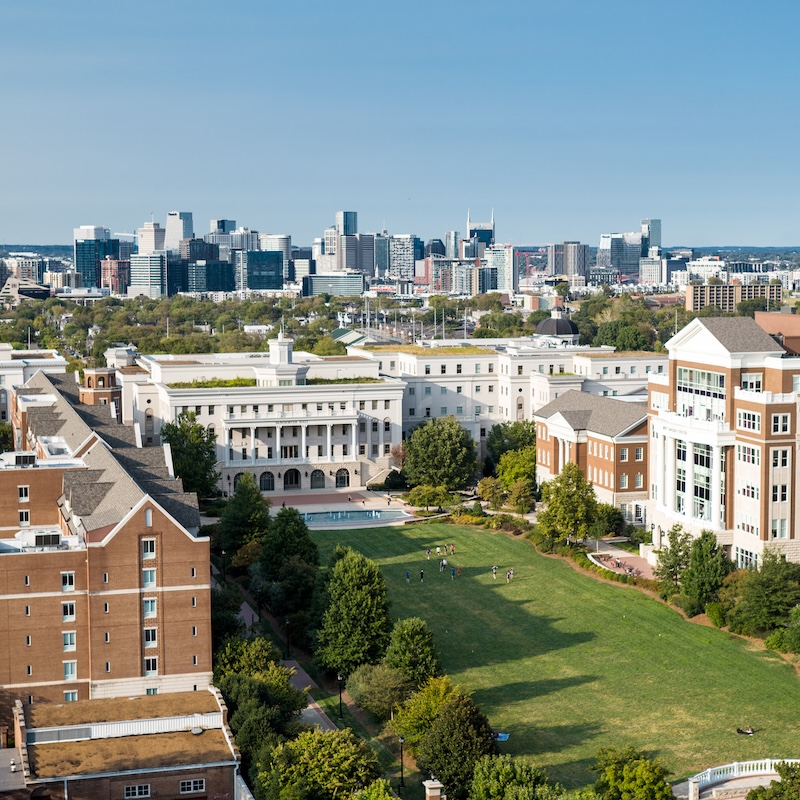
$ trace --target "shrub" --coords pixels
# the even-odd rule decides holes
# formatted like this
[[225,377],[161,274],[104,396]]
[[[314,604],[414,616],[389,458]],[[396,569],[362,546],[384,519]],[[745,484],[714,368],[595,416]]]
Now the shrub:
[[702,608],[698,606],[695,600],[683,594],[677,594],[673,596],[671,601],[674,605],[685,613],[687,617],[693,617],[701,613]]
[[709,602],[706,607],[706,613],[710,621],[715,627],[720,628],[726,624],[725,613],[722,605],[718,602]]

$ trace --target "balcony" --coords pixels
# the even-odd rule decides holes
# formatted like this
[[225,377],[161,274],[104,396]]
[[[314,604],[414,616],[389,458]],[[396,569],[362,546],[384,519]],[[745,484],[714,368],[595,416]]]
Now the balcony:
[[734,399],[738,400],[766,405],[769,404],[795,404],[798,396],[794,393],[784,393],[760,392],[742,389],[738,386],[734,388]]
[[[276,423],[286,420],[291,420],[300,425],[302,420],[321,420],[333,417],[340,421],[344,419],[357,420],[360,412],[354,409],[326,408],[319,410],[315,408],[290,412],[281,411],[237,412],[226,412],[223,418],[225,422],[235,422],[272,421]],[[376,415],[380,412],[375,410]]]

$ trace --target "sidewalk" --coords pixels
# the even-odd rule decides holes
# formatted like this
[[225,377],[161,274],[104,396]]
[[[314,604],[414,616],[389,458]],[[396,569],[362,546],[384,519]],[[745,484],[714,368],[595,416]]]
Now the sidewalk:
[[296,670],[290,682],[294,688],[306,692],[308,705],[301,713],[301,721],[310,726],[319,728],[324,731],[337,730],[337,726],[333,723],[308,692],[308,688],[318,688],[318,686],[304,670],[296,660],[283,660],[279,663]]
[[647,560],[616,545],[616,541],[627,541],[627,537],[614,537],[607,539],[586,539],[587,554],[598,566],[618,574],[633,574],[639,577],[650,579],[654,578],[653,569]]

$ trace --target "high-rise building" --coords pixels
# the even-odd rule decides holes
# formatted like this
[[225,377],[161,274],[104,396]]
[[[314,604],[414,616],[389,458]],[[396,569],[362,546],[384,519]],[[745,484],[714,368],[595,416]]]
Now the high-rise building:
[[445,237],[445,256],[450,259],[455,259],[459,257],[459,246],[460,236],[458,231],[452,230],[454,231],[447,231]]
[[138,253],[144,255],[148,255],[155,252],[165,250],[165,237],[166,231],[162,229],[159,222],[146,222],[137,232],[137,237]]
[[357,234],[356,237],[358,241],[358,259],[357,270],[367,276],[372,277],[375,272],[375,234]]
[[82,286],[89,288],[98,287],[101,260],[107,257],[115,259],[119,257],[120,243],[118,239],[112,239],[109,229],[97,226],[81,226],[74,229],[74,262],[76,271],[80,273]]
[[382,233],[374,235],[374,266],[375,264],[374,274],[379,277],[384,277],[390,272],[390,237],[385,229]]
[[388,275],[394,278],[400,278],[413,279],[415,272],[415,243],[416,237],[412,234],[402,234],[389,237],[389,264]]
[[149,253],[136,253],[131,255],[130,262],[130,283],[128,289],[129,296],[144,295],[152,299],[157,298],[166,293],[166,263],[167,255],[165,250]]
[[284,281],[283,260],[283,254],[279,252],[252,250],[234,250],[234,263],[236,291],[258,290],[270,290],[281,289]]
[[358,233],[357,226],[357,212],[351,211],[340,211],[335,213],[335,230],[339,236],[353,236]]
[[547,274],[551,276],[557,276],[564,274],[564,246],[561,244],[549,244],[547,248]]
[[192,212],[169,211],[167,215],[164,244],[164,248],[173,253],[178,253],[180,249],[180,242],[185,239],[190,239],[194,237],[193,227]]
[[641,219],[641,229],[643,244],[644,256],[650,248],[655,247],[662,248],[661,225],[661,219]]
[[[469,209],[468,211],[467,222],[467,233],[466,238],[469,239],[477,238],[479,244],[482,250],[495,242],[495,228],[494,213],[492,209],[491,221],[487,223],[480,223],[471,221]],[[482,257],[482,252],[480,252],[478,257]]]
[[188,262],[203,261],[215,261],[219,260],[219,245],[207,242],[203,239],[192,238],[182,240],[180,244],[180,257]]
[[599,269],[614,269],[619,270],[621,266],[623,258],[623,241],[622,234],[603,234],[600,238],[596,261],[596,267]]
[[236,220],[220,219],[214,219],[210,221],[210,234],[228,234],[233,233],[236,228]]
[[101,262],[101,267],[100,288],[109,288],[112,294],[126,294],[130,281],[130,275],[131,265],[130,260],[115,259],[107,258]]
[[284,276],[288,276],[289,264],[292,258],[292,252],[291,235],[285,234],[258,234],[259,250],[274,252],[280,252],[283,254]]
[[497,270],[497,291],[506,292],[512,293],[518,291],[519,283],[515,255],[513,246],[509,244],[495,244],[486,248],[485,253],[486,266]]
[[446,248],[441,239],[431,239],[425,244],[424,257],[428,257],[434,255],[446,256]]
[[337,263],[338,269],[352,271],[357,270],[359,259],[359,242],[357,236],[353,235],[341,235],[338,242]]
[[588,245],[573,241],[563,242],[563,274],[569,277],[580,276],[586,276],[590,265],[590,249]]

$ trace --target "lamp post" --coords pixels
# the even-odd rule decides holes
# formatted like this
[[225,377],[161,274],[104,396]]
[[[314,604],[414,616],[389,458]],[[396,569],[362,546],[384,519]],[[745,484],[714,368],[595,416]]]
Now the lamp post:
[[222,574],[223,584],[226,580],[226,552],[224,549],[221,551],[222,559]]
[[285,630],[286,646],[286,658],[288,661],[291,657],[290,648],[290,638],[289,625],[290,621],[288,617],[284,621]]
[[404,768],[403,755],[404,737],[399,735],[400,753],[400,777],[399,788],[405,788],[404,777]]
[[338,718],[340,721],[343,719],[342,708],[342,687],[343,677],[341,673],[337,673],[337,677],[339,692],[339,707]]

